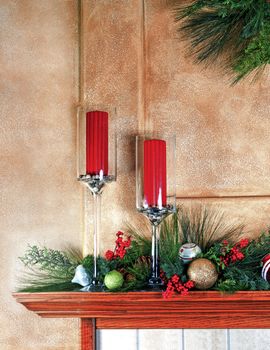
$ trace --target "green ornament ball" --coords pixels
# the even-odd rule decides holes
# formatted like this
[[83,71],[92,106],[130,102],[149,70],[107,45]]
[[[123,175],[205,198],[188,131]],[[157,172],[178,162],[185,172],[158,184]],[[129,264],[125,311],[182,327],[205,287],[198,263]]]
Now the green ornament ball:
[[124,280],[123,275],[119,272],[115,270],[113,270],[111,271],[105,275],[104,282],[105,286],[110,290],[118,289],[122,287]]

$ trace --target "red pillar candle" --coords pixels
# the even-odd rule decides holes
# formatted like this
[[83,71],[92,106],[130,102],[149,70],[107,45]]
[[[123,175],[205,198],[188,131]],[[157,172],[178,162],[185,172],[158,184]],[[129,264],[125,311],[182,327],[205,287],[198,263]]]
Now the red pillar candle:
[[144,143],[144,196],[145,204],[149,206],[166,206],[166,142],[163,140],[159,140],[154,139],[150,140],[145,140]]
[[86,113],[86,173],[92,175],[108,175],[108,113],[101,111],[91,111]]

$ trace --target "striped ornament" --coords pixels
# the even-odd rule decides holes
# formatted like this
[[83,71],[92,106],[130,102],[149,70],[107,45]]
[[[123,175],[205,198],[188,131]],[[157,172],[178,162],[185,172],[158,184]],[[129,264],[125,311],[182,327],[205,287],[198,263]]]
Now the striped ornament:
[[268,254],[262,259],[263,265],[261,275],[263,279],[269,282],[270,282],[270,254]]

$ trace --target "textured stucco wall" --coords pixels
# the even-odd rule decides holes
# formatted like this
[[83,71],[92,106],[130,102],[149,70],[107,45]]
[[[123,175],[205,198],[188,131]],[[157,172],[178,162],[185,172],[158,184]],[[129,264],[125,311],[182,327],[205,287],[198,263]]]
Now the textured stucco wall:
[[206,70],[202,66],[193,64],[192,58],[186,57],[185,43],[177,39],[176,27],[172,15],[164,1],[148,0],[146,6],[147,53],[148,58],[147,73],[147,112],[154,128],[167,131],[174,129],[178,137],[177,162],[179,171],[177,192],[179,196],[232,195],[270,195],[270,157],[269,78],[269,69],[255,85],[245,82],[234,87],[230,86],[229,79],[217,65]]
[[[118,133],[118,180],[104,191],[102,221],[102,250],[114,241],[114,232],[125,227],[127,222],[143,224],[141,216],[135,212],[134,135],[145,130],[175,130],[177,134],[177,188],[178,202],[190,205],[202,202],[223,208],[232,219],[246,222],[249,233],[253,235],[268,224],[270,199],[269,162],[270,141],[269,100],[269,72],[258,82],[251,86],[247,81],[232,89],[218,67],[206,71],[192,63],[192,59],[185,56],[183,44],[177,38],[174,24],[170,14],[170,4],[175,1],[156,0],[82,0],[80,17],[76,1],[48,0],[0,0],[0,96],[1,110],[0,157],[1,213],[0,264],[1,278],[0,295],[0,350],[21,349],[79,349],[78,320],[41,319],[16,304],[10,295],[16,285],[15,272],[21,270],[17,258],[25,250],[27,243],[39,243],[60,249],[65,244],[82,245],[83,239],[82,228],[91,229],[92,219],[92,201],[76,181],[75,106],[79,99],[88,104],[107,104],[117,107]],[[237,349],[246,344],[245,350],[269,348],[269,331],[183,330],[158,331],[142,330],[119,331],[102,331],[98,333],[101,349],[181,350],[222,350]],[[81,54],[79,66],[78,55],[79,46]]]
[[146,119],[148,127],[166,131],[175,130],[177,137],[177,195],[181,203],[187,203],[186,197],[206,197],[205,202],[220,206],[231,215],[244,221],[247,225],[249,230],[257,232],[268,223],[270,186],[269,174],[270,168],[270,124],[269,69],[266,70],[262,78],[255,84],[245,81],[234,87],[230,87],[229,80],[217,64],[206,70],[201,66],[193,64],[193,59],[186,56],[185,43],[179,40],[170,10],[170,3],[174,2],[150,0],[145,2],[146,24],[146,55],[147,59],[146,74]]
[[16,286],[16,277],[20,276],[20,264],[17,259],[25,250],[28,243],[38,243],[57,248],[63,247],[67,244],[80,245],[81,197],[80,187],[76,181],[76,122],[74,107],[77,101],[77,58],[78,54],[77,25],[77,1],[44,0],[2,0],[0,4],[0,100],[1,110],[0,155],[1,159],[0,182],[1,189],[0,204],[1,221],[0,258],[1,281],[0,288],[0,350],[61,349],[73,350],[78,348],[78,320],[46,320],[28,312],[21,306],[15,303],[11,296]]

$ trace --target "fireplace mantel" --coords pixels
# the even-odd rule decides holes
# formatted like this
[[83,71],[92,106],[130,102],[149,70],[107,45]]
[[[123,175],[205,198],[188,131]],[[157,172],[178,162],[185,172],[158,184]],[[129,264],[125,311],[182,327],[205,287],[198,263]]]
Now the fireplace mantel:
[[27,309],[36,313],[41,317],[62,318],[78,318],[82,319],[81,328],[82,350],[95,350],[95,329],[142,328],[258,328],[270,328],[270,292],[257,291],[238,292],[234,294],[223,294],[214,291],[198,292],[200,291],[190,292],[187,296],[175,296],[168,300],[164,300],[159,292],[100,293],[66,292],[34,293],[14,293],[13,295],[19,303],[23,304]]

